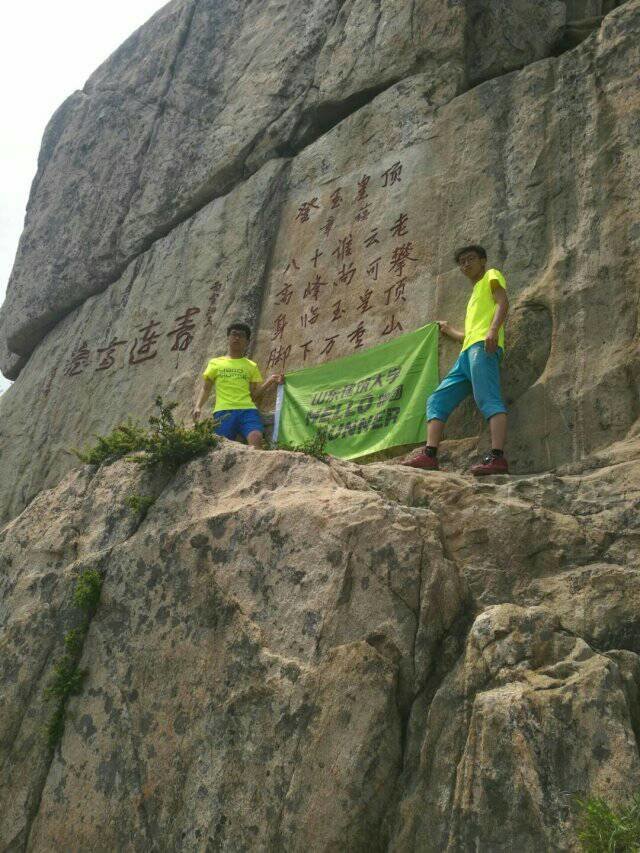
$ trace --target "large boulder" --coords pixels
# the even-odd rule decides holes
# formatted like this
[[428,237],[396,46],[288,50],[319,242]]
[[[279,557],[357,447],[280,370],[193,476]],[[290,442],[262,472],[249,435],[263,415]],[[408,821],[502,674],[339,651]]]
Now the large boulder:
[[[461,324],[469,286],[452,262],[453,247],[472,238],[486,243],[491,262],[506,271],[512,307],[505,363],[505,394],[511,408],[509,456],[513,471],[540,471],[581,459],[628,434],[640,412],[632,255],[638,246],[633,189],[640,175],[632,102],[640,36],[640,2],[631,2],[608,15],[599,33],[571,52],[486,82],[454,98],[449,66],[407,78],[379,95],[291,159],[271,160],[228,194],[209,203],[139,255],[109,289],[83,302],[46,336],[12,388],[1,398],[0,457],[14,474],[0,483],[0,519],[19,511],[40,488],[51,485],[74,463],[67,451],[129,416],[147,418],[156,392],[180,401],[179,413],[187,417],[204,362],[223,347],[226,320],[246,319],[259,328],[253,352],[263,370],[292,369],[349,353],[441,317]],[[471,404],[452,419],[447,436],[470,441],[454,459],[461,465],[485,440],[482,423]],[[162,335],[155,359],[130,365],[131,349],[143,335]],[[174,350],[173,324],[194,322],[194,336],[187,349]],[[445,371],[456,356],[455,346],[444,343],[441,368]],[[112,367],[103,370],[106,346],[119,340]],[[190,308],[200,309],[190,320],[177,320]],[[162,320],[163,326],[144,331],[146,324]]]
[[1,396],[2,416],[0,423],[0,463],[12,476],[0,478],[0,520],[17,512],[42,488],[54,485],[76,460],[72,453],[132,415],[147,420],[157,394],[181,401],[180,415],[187,415],[194,400],[195,388],[209,353],[221,352],[226,345],[226,325],[237,318],[253,325],[257,323],[270,247],[272,221],[277,214],[283,189],[283,162],[273,161],[227,196],[212,202],[129,265],[120,280],[105,292],[87,300],[49,333],[29,360],[17,382]]
[[[634,259],[640,249],[637,67],[640,63],[640,1],[586,0],[482,3],[477,0],[333,0],[329,2],[174,0],[126,42],[57,112],[46,131],[17,259],[0,319],[0,357],[5,374],[19,378],[0,400],[0,837],[6,850],[121,850],[577,851],[576,800],[597,794],[624,804],[640,785],[640,380]],[[178,401],[177,417],[188,417],[206,358],[223,350],[227,322],[242,319],[256,329],[251,354],[268,371],[321,363],[441,318],[461,325],[469,287],[451,259],[456,244],[484,242],[491,263],[506,272],[511,305],[503,383],[511,414],[509,456],[515,476],[477,482],[459,471],[487,439],[471,404],[451,418],[438,472],[422,472],[387,461],[361,465],[226,442],[173,472],[149,472],[130,462],[82,467],[70,452],[129,417],[147,419],[157,395]],[[58,739],[46,737],[54,706],[45,691],[77,636],[81,683],[66,702]],[[84,633],[72,591],[87,569],[102,575],[102,595]],[[443,345],[441,371],[453,362],[457,347]],[[152,501],[147,515],[131,508],[142,495]]]
[[[0,835],[8,850],[100,849],[416,850],[576,850],[576,799],[598,794],[615,803],[626,801],[640,785],[640,685],[637,532],[628,529],[640,486],[640,442],[617,449],[630,461],[624,494],[616,491],[617,462],[603,459],[582,488],[574,475],[528,477],[514,496],[509,480],[480,484],[446,471],[430,475],[388,464],[365,466],[276,451],[255,451],[223,440],[220,446],[171,475],[145,472],[131,462],[79,469],[39,497],[0,533]],[[50,749],[45,731],[54,706],[43,694],[63,654],[63,637],[79,620],[71,599],[78,577],[89,568],[103,575],[102,595],[81,648],[82,690],[68,699],[61,740]],[[145,519],[126,505],[134,494],[156,498]],[[544,520],[551,529],[549,547],[543,551]],[[628,577],[621,587],[611,581],[615,571]],[[576,532],[591,517],[593,534]]]
[[500,851],[579,850],[572,828],[579,799],[585,790],[608,799],[630,799],[640,783],[640,764],[634,728],[634,709],[624,682],[629,666],[636,681],[640,673],[640,660],[634,653],[615,658],[595,653],[585,642],[562,629],[557,618],[543,609],[499,605],[482,612],[472,627],[462,659],[437,692],[429,707],[417,701],[410,739],[417,754],[407,776],[408,795],[401,803],[391,850],[451,851],[480,850]]
[[[176,848],[218,845],[219,849],[335,848],[348,839],[350,849],[376,849],[402,762],[402,729],[413,698],[441,663],[442,644],[462,619],[468,599],[454,568],[443,552],[434,515],[389,502],[351,469],[281,452],[254,452],[226,442],[216,452],[185,467],[175,478],[152,477],[130,463],[76,472],[51,492],[44,492],[1,534],[4,618],[0,628],[2,679],[0,836],[12,845],[41,850],[59,847],[122,849]],[[42,694],[61,655],[63,634],[74,625],[71,597],[76,577],[90,567],[105,574],[101,602],[85,640],[80,666],[88,671],[83,694],[70,702],[61,750],[49,753],[44,730],[52,708]],[[128,494],[151,494],[158,498],[144,522],[124,504]]]
[[[273,157],[290,156],[391,84],[423,69],[433,73],[446,64],[454,94],[475,83],[549,55],[561,36],[565,19],[565,5],[557,0],[536,3],[500,3],[489,9],[474,0],[457,3],[434,0],[367,2],[363,0],[316,0],[303,4],[293,0],[246,4],[237,0],[173,0],[124,43],[56,112],[45,132],[23,232],[0,323],[0,348],[27,357],[46,332],[83,301],[108,287],[141,252],[212,199],[222,196]],[[17,364],[5,355],[1,369],[14,376]]]

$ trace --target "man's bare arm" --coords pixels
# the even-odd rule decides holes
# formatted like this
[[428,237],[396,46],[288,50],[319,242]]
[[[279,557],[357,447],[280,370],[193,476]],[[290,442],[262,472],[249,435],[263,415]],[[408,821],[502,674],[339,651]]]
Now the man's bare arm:
[[202,407],[206,402],[210,395],[214,384],[209,379],[203,379],[202,388],[197,402],[192,412],[193,421],[197,421],[201,416]]
[[490,282],[493,299],[496,305],[492,322],[488,332],[485,338],[485,350],[489,353],[494,353],[498,347],[498,340],[499,331],[505,320],[509,309],[509,303],[506,291],[497,280],[493,279]]
[[284,374],[273,374],[266,380],[262,384],[258,383],[250,383],[250,394],[253,401],[257,406],[265,392],[275,384],[282,384],[284,381]]
[[460,343],[464,341],[465,333],[456,329],[449,324],[448,321],[438,320],[435,322],[438,324],[440,332],[450,338]]

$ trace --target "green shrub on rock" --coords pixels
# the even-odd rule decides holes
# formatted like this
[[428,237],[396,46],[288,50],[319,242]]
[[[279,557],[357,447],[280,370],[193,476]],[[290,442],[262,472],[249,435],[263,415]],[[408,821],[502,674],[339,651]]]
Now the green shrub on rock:
[[161,468],[168,471],[175,471],[180,465],[205,453],[217,445],[217,437],[215,433],[216,421],[212,418],[205,418],[188,427],[181,422],[176,422],[172,411],[179,405],[174,402],[165,404],[161,397],[157,397],[155,403],[158,414],[150,417],[147,429],[132,421],[118,426],[106,436],[96,436],[97,441],[94,447],[71,451],[84,463],[94,465],[109,464],[121,458],[125,458],[146,468]]
[[326,431],[320,428],[311,438],[299,445],[289,445],[282,443],[277,443],[273,445],[273,449],[278,449],[306,454],[322,461],[325,461],[327,457],[326,448],[328,437]]
[[82,450],[75,449],[71,451],[84,463],[94,465],[109,464],[132,453],[143,450],[146,445],[146,430],[139,425],[129,420],[124,424],[118,426],[105,436],[95,435],[96,443],[93,447]]
[[150,417],[149,422],[150,426],[143,455],[132,460],[148,468],[159,466],[168,470],[175,470],[183,463],[202,455],[217,444],[217,436],[214,432],[217,423],[212,417],[197,421],[192,428],[187,427],[181,422],[176,423],[172,414],[178,403],[165,404],[159,396],[156,400],[156,406],[159,410],[159,415]]
[[78,669],[78,662],[75,656],[65,655],[54,667],[52,679],[45,691],[46,698],[52,698],[65,699],[69,696],[79,694],[85,673]]
[[83,610],[87,615],[91,615],[97,607],[99,601],[102,585],[102,576],[95,570],[86,570],[80,576],[76,585],[73,597],[73,605]]

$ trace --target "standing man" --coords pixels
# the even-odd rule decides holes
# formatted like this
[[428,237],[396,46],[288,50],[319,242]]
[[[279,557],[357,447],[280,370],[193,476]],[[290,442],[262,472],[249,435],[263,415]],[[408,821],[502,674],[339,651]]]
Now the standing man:
[[217,434],[233,440],[240,433],[251,448],[258,448],[262,446],[264,427],[256,405],[266,390],[285,379],[282,375],[272,375],[264,383],[256,363],[245,357],[251,334],[250,327],[243,323],[232,323],[227,329],[228,355],[212,358],[208,363],[203,375],[203,386],[192,414],[195,422],[201,417],[202,407],[207,400],[215,383],[215,405],[213,411],[219,423],[215,430]]
[[471,472],[476,476],[508,473],[508,465],[504,453],[507,423],[507,411],[501,395],[499,367],[504,351],[504,323],[509,307],[504,276],[496,269],[486,270],[487,256],[485,249],[479,245],[469,245],[455,251],[455,260],[462,272],[474,286],[467,306],[464,333],[455,329],[446,321],[438,321],[440,332],[463,344],[455,365],[427,401],[427,442],[421,454],[402,464],[407,466],[431,470],[438,470],[437,453],[447,419],[455,408],[471,393],[483,415],[489,423],[491,438],[491,452],[484,457],[481,463],[472,467]]

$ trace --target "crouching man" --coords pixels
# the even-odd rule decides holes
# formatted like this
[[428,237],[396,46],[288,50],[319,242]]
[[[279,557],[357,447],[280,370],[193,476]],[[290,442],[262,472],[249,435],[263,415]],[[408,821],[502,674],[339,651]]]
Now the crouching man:
[[472,467],[470,472],[477,476],[508,473],[508,465],[504,453],[507,424],[507,411],[503,401],[500,385],[500,365],[504,350],[504,323],[509,307],[504,276],[496,269],[486,270],[487,258],[485,249],[477,244],[457,249],[455,259],[461,271],[474,286],[466,311],[464,332],[458,331],[446,321],[437,321],[441,332],[462,344],[461,352],[454,366],[427,401],[427,442],[421,453],[403,465],[430,470],[438,470],[437,453],[447,419],[453,411],[469,394],[473,393],[476,404],[489,424],[491,439],[491,452],[485,456],[481,463]]
[[271,375],[264,383],[256,363],[245,356],[249,344],[251,333],[249,326],[243,323],[233,323],[227,328],[228,350],[227,355],[211,358],[203,374],[203,385],[197,402],[192,413],[195,422],[201,417],[203,407],[215,385],[215,405],[212,412],[219,422],[215,433],[233,440],[241,434],[251,448],[261,448],[263,439],[264,427],[257,406],[265,391],[284,380],[283,375]]

